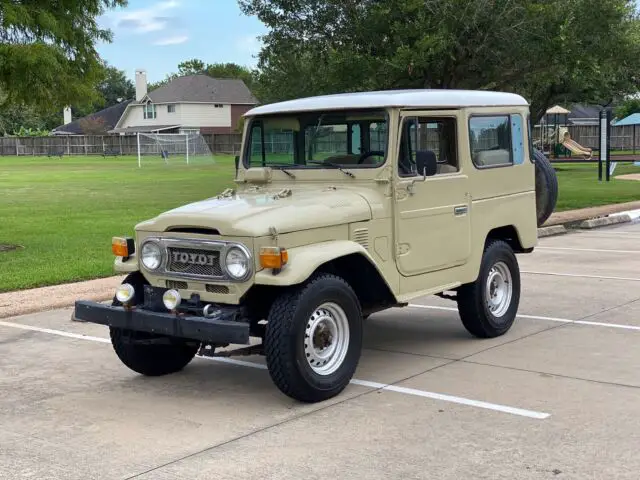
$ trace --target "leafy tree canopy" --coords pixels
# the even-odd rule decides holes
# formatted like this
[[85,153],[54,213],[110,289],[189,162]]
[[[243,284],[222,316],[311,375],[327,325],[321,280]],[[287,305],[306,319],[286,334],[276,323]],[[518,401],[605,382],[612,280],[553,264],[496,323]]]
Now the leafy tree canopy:
[[632,114],[636,113],[640,113],[640,98],[628,98],[621,102],[618,106],[614,111],[615,117],[618,119],[622,119],[627,117]]
[[96,19],[108,9],[127,5],[127,0],[0,0],[0,88],[5,94],[5,102],[16,105],[23,104],[36,106],[44,110],[59,110],[63,107],[83,99],[98,99],[96,87],[104,78],[104,66],[96,50],[96,44],[101,41],[111,41],[112,33],[98,26]]
[[625,94],[638,90],[640,66],[640,31],[634,0],[238,0],[243,13],[258,17],[270,30],[263,39],[264,46],[259,57],[259,97],[266,102],[317,94],[393,88],[462,88],[512,91],[523,95],[531,102],[534,119],[539,119],[550,105],[565,102],[593,102],[607,104]]

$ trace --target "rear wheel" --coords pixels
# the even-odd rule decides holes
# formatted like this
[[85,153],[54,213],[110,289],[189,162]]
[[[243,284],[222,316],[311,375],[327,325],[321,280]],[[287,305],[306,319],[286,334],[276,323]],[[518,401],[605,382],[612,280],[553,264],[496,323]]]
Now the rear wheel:
[[319,402],[338,395],[349,383],[359,362],[362,342],[362,315],[359,302],[353,290],[342,278],[328,274],[320,274],[298,289],[283,294],[274,301],[269,314],[264,343],[267,364],[272,380],[283,393],[294,399],[305,402]]
[[519,268],[515,254],[509,245],[502,241],[495,240],[488,243],[484,252],[478,277],[475,282],[463,286],[458,290],[457,297],[458,309],[463,325],[472,335],[482,338],[490,338],[500,336],[506,333],[514,323],[519,305],[520,291],[520,275]]
[[[121,362],[135,372],[148,376],[159,376],[179,372],[195,357],[200,343],[178,338],[162,336],[154,334],[113,327],[110,327],[110,337],[113,348]],[[135,304],[143,303],[145,279],[138,271],[127,276],[123,282],[131,284],[135,291]],[[112,302],[112,306],[121,306],[120,302],[115,297]]]

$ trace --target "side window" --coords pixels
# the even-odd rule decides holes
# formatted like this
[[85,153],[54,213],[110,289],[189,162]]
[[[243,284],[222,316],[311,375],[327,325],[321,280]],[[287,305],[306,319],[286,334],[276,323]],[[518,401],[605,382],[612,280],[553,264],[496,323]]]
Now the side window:
[[360,124],[353,124],[349,127],[351,127],[351,149],[349,153],[353,154],[357,154],[361,153],[361,129]]
[[405,119],[403,125],[399,162],[399,175],[404,176],[416,175],[415,160],[415,151],[430,151],[435,155],[437,162],[437,175],[455,173],[459,171],[459,165],[456,146],[456,119],[443,117],[416,117]]
[[523,117],[519,114],[515,114],[511,116],[511,130],[512,138],[511,140],[513,152],[513,163],[517,165],[524,163],[524,157],[525,153],[524,144]]
[[469,123],[469,132],[472,162],[478,167],[488,167],[509,165],[513,164],[513,158],[510,115],[503,115],[501,116],[475,116],[470,118]]

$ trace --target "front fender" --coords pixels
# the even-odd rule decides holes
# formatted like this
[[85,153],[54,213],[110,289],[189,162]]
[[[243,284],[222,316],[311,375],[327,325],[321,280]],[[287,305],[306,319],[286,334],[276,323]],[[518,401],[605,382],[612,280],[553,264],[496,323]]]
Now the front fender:
[[130,273],[138,271],[139,269],[137,258],[135,253],[129,257],[125,262],[123,259],[123,257],[117,256],[114,262],[114,268],[115,272],[122,273]]
[[325,242],[288,249],[288,263],[278,274],[274,275],[271,269],[260,270],[255,276],[255,285],[286,286],[300,284],[306,280],[322,265],[330,261],[355,253],[360,254],[368,260],[376,269],[383,279],[382,274],[369,254],[360,244],[346,240],[334,240]]

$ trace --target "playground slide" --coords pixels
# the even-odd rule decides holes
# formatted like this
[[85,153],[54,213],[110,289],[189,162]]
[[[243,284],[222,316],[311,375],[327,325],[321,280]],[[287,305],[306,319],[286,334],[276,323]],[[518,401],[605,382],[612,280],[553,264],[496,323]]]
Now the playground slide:
[[582,155],[587,156],[590,158],[592,157],[592,150],[588,148],[582,146],[573,140],[565,137],[564,142],[563,140],[562,145],[573,153]]

